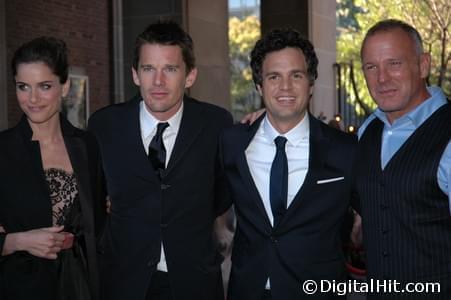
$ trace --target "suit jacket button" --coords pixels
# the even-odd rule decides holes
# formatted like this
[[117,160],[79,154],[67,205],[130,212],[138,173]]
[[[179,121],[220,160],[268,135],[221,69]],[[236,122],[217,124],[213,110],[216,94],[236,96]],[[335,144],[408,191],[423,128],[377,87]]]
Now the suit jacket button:
[[383,203],[380,205],[380,207],[383,211],[384,210],[388,209],[389,206],[387,204]]
[[277,237],[276,237],[272,235],[271,234],[270,238],[273,243],[277,243],[278,241]]
[[163,184],[161,184],[161,189],[164,190],[168,189],[169,187],[170,189],[170,185],[166,184],[161,183]]
[[156,261],[152,259],[153,260],[148,261],[147,265],[148,267],[152,267],[156,265],[158,263]]

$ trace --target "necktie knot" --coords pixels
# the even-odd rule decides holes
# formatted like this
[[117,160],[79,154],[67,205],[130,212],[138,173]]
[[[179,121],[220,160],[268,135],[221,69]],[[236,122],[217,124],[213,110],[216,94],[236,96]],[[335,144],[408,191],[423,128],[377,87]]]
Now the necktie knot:
[[166,128],[169,127],[169,123],[167,122],[160,122],[159,124],[158,122],[156,136],[162,136],[163,133]]
[[286,138],[282,136],[278,136],[274,139],[275,145],[276,143],[276,148],[279,150],[285,149],[286,141],[287,143],[287,138]]

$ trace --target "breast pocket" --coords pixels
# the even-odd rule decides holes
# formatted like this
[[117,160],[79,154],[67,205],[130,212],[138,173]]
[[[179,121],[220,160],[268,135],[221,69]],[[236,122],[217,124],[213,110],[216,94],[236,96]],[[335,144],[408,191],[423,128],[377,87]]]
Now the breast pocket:
[[319,185],[324,185],[336,182],[344,181],[345,177],[343,176],[339,176],[337,177],[330,177],[322,179],[318,179],[316,183]]

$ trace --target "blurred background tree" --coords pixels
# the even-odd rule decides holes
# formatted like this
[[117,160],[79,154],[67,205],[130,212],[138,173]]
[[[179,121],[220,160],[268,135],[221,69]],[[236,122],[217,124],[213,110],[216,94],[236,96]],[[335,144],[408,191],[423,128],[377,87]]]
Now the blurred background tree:
[[260,37],[260,21],[258,17],[254,15],[250,15],[242,19],[235,17],[229,18],[229,48],[231,80],[231,88],[232,108],[235,119],[239,119],[248,112],[254,111],[260,107],[261,103],[260,97],[256,92],[252,79],[252,73],[249,66],[250,62],[249,57],[250,53],[256,42]]

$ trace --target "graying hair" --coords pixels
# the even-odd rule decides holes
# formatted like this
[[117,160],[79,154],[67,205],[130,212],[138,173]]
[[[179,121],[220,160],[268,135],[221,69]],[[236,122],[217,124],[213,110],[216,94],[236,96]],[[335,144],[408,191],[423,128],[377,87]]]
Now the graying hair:
[[421,35],[419,33],[413,26],[400,20],[394,19],[387,19],[378,22],[371,27],[367,32],[362,43],[362,45],[360,53],[362,58],[362,51],[366,42],[368,38],[382,31],[386,32],[395,29],[400,29],[407,33],[415,44],[415,49],[418,55],[422,54],[424,52],[423,47]]

